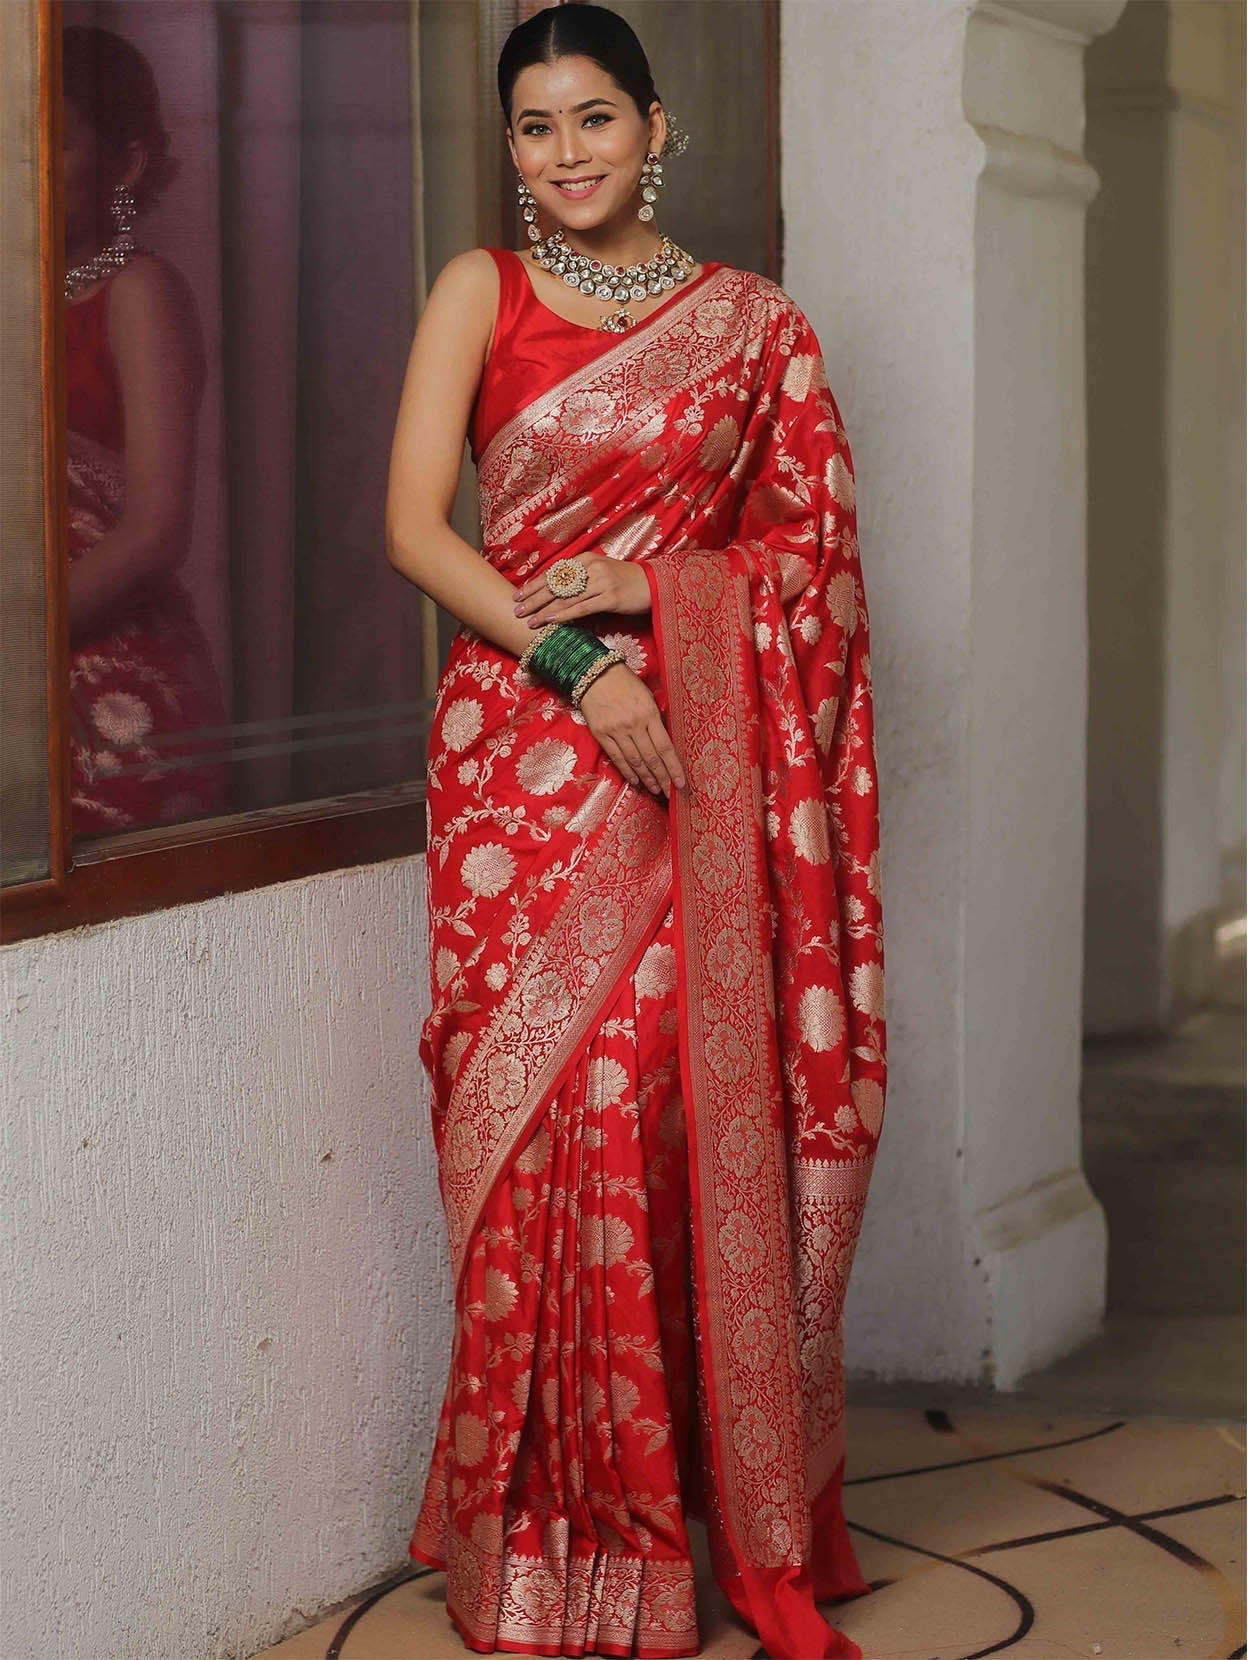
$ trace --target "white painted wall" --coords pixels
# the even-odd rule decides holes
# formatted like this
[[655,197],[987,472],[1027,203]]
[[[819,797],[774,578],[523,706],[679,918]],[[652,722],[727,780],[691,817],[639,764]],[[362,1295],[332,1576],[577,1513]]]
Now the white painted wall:
[[886,1376],[992,1378],[1002,1387],[1093,1333],[1104,1308],[1104,1219],[1080,1172],[1078,1107],[1085,716],[1082,234],[1084,209],[1096,180],[1082,160],[1082,48],[1089,35],[1114,23],[1123,0],[1022,0],[1017,4],[919,0],[785,0],[782,63],[785,285],[814,321],[854,451],[879,713],[890,1082],[884,1133],[848,1301],[850,1368]]
[[8,947],[1,954],[6,1065],[0,1087],[3,1132],[5,1297],[3,1660],[232,1660],[275,1642],[335,1601],[403,1566],[446,1375],[450,1294],[424,1079],[415,1047],[427,982],[422,858],[338,872]]

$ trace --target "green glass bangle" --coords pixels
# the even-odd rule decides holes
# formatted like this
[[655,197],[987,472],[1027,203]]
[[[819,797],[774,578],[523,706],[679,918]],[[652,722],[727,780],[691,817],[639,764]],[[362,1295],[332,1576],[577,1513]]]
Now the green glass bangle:
[[537,641],[526,648],[521,660],[524,668],[569,697],[589,666],[611,650],[600,638],[584,625],[572,622],[550,625],[540,633]]

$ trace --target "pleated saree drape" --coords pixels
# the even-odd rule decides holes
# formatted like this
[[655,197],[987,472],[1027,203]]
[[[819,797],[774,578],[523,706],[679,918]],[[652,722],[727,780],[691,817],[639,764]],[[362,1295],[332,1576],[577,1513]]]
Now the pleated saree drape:
[[470,1648],[553,1654],[688,1655],[700,1648],[686,1518],[706,1520],[716,1580],[774,1657],[859,1655],[814,1604],[866,1592],[840,1508],[844,1434],[842,1308],[884,1109],[885,1039],[877,800],[868,633],[848,445],[810,323],[772,281],[716,265],[622,338],[576,341],[577,363],[548,382],[507,372],[523,355],[525,301],[499,250],[504,295],[482,396],[512,401],[478,456],[485,556],[518,585],[555,558],[591,548],[644,564],[653,610],[588,619],[652,687],[691,783],[668,799],[628,786],[567,701],[519,672],[515,657],[461,627],[439,684],[429,760],[429,888],[433,1005],[421,1035],[456,1286],[456,1321],[447,1391],[411,1555],[447,1571],[447,1609]]

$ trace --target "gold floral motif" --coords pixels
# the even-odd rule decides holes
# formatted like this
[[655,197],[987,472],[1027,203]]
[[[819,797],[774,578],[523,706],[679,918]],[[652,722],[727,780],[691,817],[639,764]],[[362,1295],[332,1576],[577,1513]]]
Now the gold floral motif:
[[481,732],[485,713],[480,702],[472,698],[461,698],[451,703],[446,709],[442,717],[441,733],[443,743],[451,750],[460,751],[467,747]]
[[842,1036],[845,1026],[842,1002],[836,990],[830,986],[814,985],[803,990],[798,1005],[798,1025],[802,1040],[818,1053],[834,1049]]
[[808,798],[796,804],[790,819],[790,834],[795,850],[799,856],[814,864],[824,864],[830,859],[830,850],[827,809],[822,799]]
[[712,427],[703,440],[698,453],[698,464],[708,472],[719,473],[729,464],[737,452],[741,436],[739,425],[731,416],[724,416]]
[[842,455],[838,453],[831,458],[828,465],[826,482],[832,496],[842,507],[849,510],[856,506],[856,494],[853,476]]
[[539,795],[551,794],[560,789],[571,777],[575,769],[577,758],[575,747],[565,741],[551,738],[538,741],[522,751],[517,760],[517,776],[522,788],[531,793]]
[[488,1426],[483,1418],[473,1413],[461,1413],[455,1420],[454,1434],[456,1462],[462,1466],[478,1465],[485,1457],[488,1449]]
[[884,1016],[884,980],[882,966],[877,962],[868,962],[855,967],[850,977],[850,994],[855,1008],[877,1019]]
[[608,557],[625,560],[634,560],[653,550],[661,542],[662,532],[659,520],[652,513],[635,513],[627,516],[600,538],[599,547]]

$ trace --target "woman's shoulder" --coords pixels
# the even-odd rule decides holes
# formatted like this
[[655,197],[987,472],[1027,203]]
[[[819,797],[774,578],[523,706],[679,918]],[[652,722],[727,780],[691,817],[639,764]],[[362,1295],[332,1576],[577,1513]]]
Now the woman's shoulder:
[[133,252],[124,263],[104,278],[100,286],[108,291],[110,307],[118,303],[138,309],[162,302],[188,307],[193,307],[193,290],[184,272],[167,257],[153,249],[141,248]]
[[200,336],[199,309],[193,286],[181,268],[161,253],[145,248],[135,252],[106,282],[110,338],[119,346],[129,337],[148,336],[153,329],[164,329],[170,339],[195,340]]
[[498,300],[498,255],[502,250],[495,247],[467,247],[461,254],[453,254],[440,271],[430,291],[430,298],[436,290],[441,297],[465,300]]
[[463,251],[449,258],[442,266],[429,290],[424,311],[441,325],[462,326],[473,332],[480,331],[487,335],[492,328],[499,301],[500,287],[499,271],[491,250],[483,246]]

